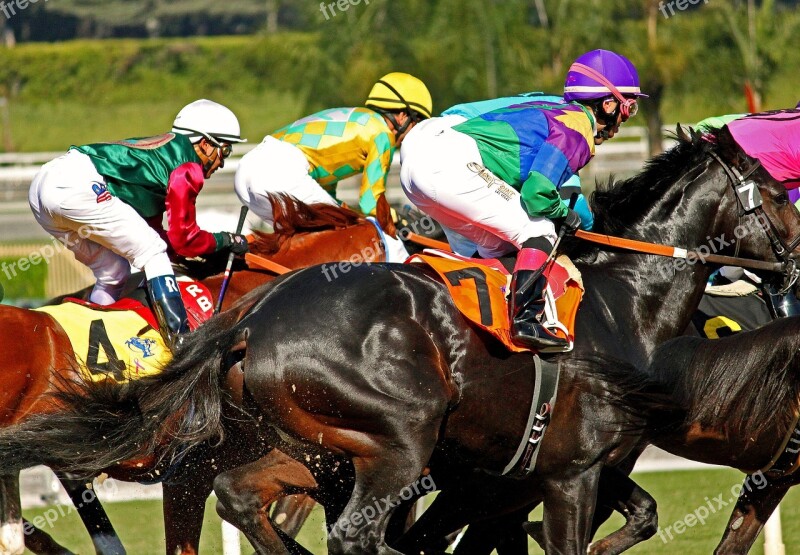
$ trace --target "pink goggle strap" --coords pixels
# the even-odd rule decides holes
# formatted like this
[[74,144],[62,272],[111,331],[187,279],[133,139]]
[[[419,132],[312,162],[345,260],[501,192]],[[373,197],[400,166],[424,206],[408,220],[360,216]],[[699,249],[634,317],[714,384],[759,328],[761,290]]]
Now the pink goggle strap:
[[615,86],[604,76],[592,68],[581,63],[575,62],[570,67],[570,71],[574,71],[589,77],[607,88],[620,103],[620,109],[622,114],[626,119],[629,118],[632,107],[636,104],[636,100],[625,98]]

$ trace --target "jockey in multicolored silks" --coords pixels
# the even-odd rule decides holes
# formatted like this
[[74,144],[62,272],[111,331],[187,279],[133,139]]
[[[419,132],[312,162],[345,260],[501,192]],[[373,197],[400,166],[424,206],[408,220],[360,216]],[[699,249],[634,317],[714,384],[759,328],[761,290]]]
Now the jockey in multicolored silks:
[[512,339],[521,346],[542,351],[562,351],[569,344],[542,325],[547,280],[542,270],[556,239],[554,219],[573,230],[580,226],[580,217],[561,202],[557,189],[593,158],[595,147],[616,134],[620,124],[637,112],[637,97],[642,96],[635,66],[623,56],[606,50],[595,50],[581,56],[570,66],[565,83],[564,104],[526,103],[487,113],[450,128],[435,119],[423,123],[410,133],[401,152],[401,184],[411,201],[445,226],[475,242],[481,257],[503,257],[519,252],[514,266],[509,303]]
[[334,108],[313,114],[288,125],[269,135],[241,159],[235,178],[235,190],[241,201],[269,224],[273,223],[272,208],[268,198],[269,193],[287,193],[306,203],[324,203],[337,204],[336,189],[339,181],[362,172],[358,207],[365,215],[374,215],[379,197],[384,194],[393,155],[409,131],[419,122],[431,117],[432,109],[431,95],[422,81],[409,74],[396,72],[385,75],[374,85],[363,107]]
[[[441,115],[449,120],[454,125],[495,110],[529,102],[563,104],[563,97],[537,92],[529,92],[513,96],[458,104],[443,111]],[[563,203],[569,206],[573,194],[577,196],[574,209],[581,219],[581,230],[592,230],[594,218],[587,199],[582,192],[580,176],[575,174],[562,184],[559,191]],[[451,249],[459,255],[470,257],[477,253],[477,245],[446,227],[442,226]]]
[[[187,315],[167,252],[169,245],[179,256],[194,257],[228,249],[238,253],[247,252],[247,242],[243,236],[230,233],[210,233],[199,228],[195,218],[195,201],[207,178],[224,165],[234,143],[243,142],[237,117],[225,106],[203,99],[185,106],[175,118],[172,131],[164,135],[71,147],[67,153],[43,166],[34,178],[29,193],[29,203],[38,223],[74,253],[77,259],[93,271],[97,280],[88,300],[101,305],[111,304],[118,299],[132,266],[143,270],[147,279],[147,287],[162,334],[169,345],[173,345],[178,334],[188,330]],[[161,221],[166,210],[168,230],[164,231]]]

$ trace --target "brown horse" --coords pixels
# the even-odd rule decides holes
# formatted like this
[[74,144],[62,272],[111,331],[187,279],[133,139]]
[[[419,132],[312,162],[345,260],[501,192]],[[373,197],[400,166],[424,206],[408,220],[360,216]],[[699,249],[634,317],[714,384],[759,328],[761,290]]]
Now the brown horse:
[[[48,409],[46,396],[62,378],[75,378],[72,369],[77,367],[70,342],[60,325],[46,314],[0,304],[0,337],[16,339],[0,341],[0,360],[6,361],[1,371],[4,387],[0,391],[0,427],[12,425],[28,416]],[[385,255],[376,227],[351,210],[326,204],[306,205],[288,196],[276,196],[272,200],[277,232],[273,234],[256,233],[250,252],[291,269],[329,261],[348,260],[352,263],[382,261]],[[215,474],[207,472],[210,466],[200,464],[182,472],[189,479],[208,484],[207,490],[191,491],[180,483],[164,483],[164,503],[168,553],[196,553],[198,545],[204,505]],[[0,553],[21,553],[23,537],[17,474],[0,476]],[[80,503],[79,512],[87,525],[98,553],[125,553],[99,503]],[[239,260],[224,299],[223,309],[227,310],[250,290],[275,278],[272,272],[248,269]],[[163,468],[144,466],[137,460],[108,469],[112,477],[128,481],[157,481]],[[25,540],[32,551],[46,554],[67,552],[43,532],[28,524]],[[396,234],[388,205],[384,199],[378,206],[378,222],[385,233]],[[222,274],[214,274],[202,280],[216,300],[223,278]],[[82,495],[84,481],[76,481],[68,486],[72,499],[85,501],[88,497]],[[68,296],[86,299],[91,288]],[[190,269],[199,270],[197,264],[190,264]]]

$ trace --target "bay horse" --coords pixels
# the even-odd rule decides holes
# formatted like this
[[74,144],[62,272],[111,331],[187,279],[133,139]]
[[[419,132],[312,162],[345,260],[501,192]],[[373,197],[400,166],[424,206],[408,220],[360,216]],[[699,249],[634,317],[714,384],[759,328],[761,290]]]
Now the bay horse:
[[[351,210],[326,204],[308,205],[286,195],[274,195],[271,199],[278,232],[270,234],[256,233],[250,252],[292,269],[327,261],[350,260],[357,256],[366,262],[381,261],[385,255],[376,227]],[[0,395],[0,427],[9,426],[43,409],[42,399],[58,381],[50,371],[56,369],[66,371],[76,366],[69,340],[59,326],[46,314],[0,305],[0,337],[16,337],[17,341],[2,341],[0,355],[6,363],[0,370],[4,385]],[[214,474],[199,479],[199,474],[208,474],[206,465],[190,469],[181,469],[181,473],[200,483],[208,483],[207,492],[189,490],[182,484],[164,483],[166,537],[169,555],[174,554],[176,545],[187,555],[197,551],[205,501],[210,493]],[[97,499],[86,487],[85,480],[70,480],[62,475],[61,480],[85,523],[98,553],[111,555],[125,552],[105,512]],[[15,553],[22,550],[21,516],[17,474],[0,475],[0,553]],[[275,278],[272,272],[249,268],[237,259],[235,270],[222,305],[226,310],[249,291]],[[68,553],[44,532],[27,522],[25,541],[33,552],[43,554]],[[223,274],[208,269],[224,265],[221,259],[206,265],[191,262],[186,269],[192,275],[199,275],[216,300],[223,278]],[[118,479],[158,481],[152,468],[125,468],[118,465],[111,474]],[[378,202],[377,221],[384,233],[394,236],[396,232],[387,201]],[[50,301],[56,305],[66,297],[88,299],[91,287]],[[133,293],[142,278],[133,275],[128,292]]]
[[[331,281],[325,278],[325,265],[300,270],[264,286],[255,303],[240,314],[225,313],[207,323],[202,332],[188,335],[186,347],[159,376],[122,386],[82,387],[80,383],[62,383],[59,412],[34,417],[0,433],[0,460],[9,469],[44,462],[69,470],[89,472],[139,454],[157,452],[166,458],[216,437],[244,434],[306,463],[308,472],[286,481],[289,461],[271,452],[219,475],[214,481],[219,513],[242,529],[259,553],[285,553],[289,550],[262,511],[281,492],[313,492],[324,485],[317,478],[335,479],[339,466],[328,461],[345,459],[353,464],[355,486],[338,519],[329,522],[330,553],[393,553],[384,536],[399,495],[429,471],[442,491],[409,535],[394,545],[405,552],[416,552],[426,526],[444,534],[496,511],[514,511],[540,498],[545,501],[544,542],[548,553],[581,553],[588,548],[595,502],[602,471],[626,457],[641,439],[627,429],[640,427],[642,417],[618,407],[618,395],[647,377],[629,373],[629,366],[643,367],[656,346],[686,329],[712,268],[697,264],[672,264],[657,255],[579,246],[572,254],[586,284],[586,295],[578,315],[575,352],[555,357],[560,371],[557,408],[541,445],[537,469],[525,479],[493,478],[485,472],[500,472],[514,455],[529,416],[534,362],[529,354],[510,354],[495,341],[470,326],[457,311],[444,287],[425,269],[384,264],[359,266]],[[785,268],[800,236],[800,215],[789,202],[786,190],[740,150],[725,129],[712,142],[680,134],[677,146],[650,162],[643,173],[595,195],[596,228],[601,232],[695,250],[720,237],[719,253],[769,261],[774,269]],[[752,208],[756,190],[763,200],[760,226],[743,208]],[[735,188],[750,184],[753,196],[741,199]],[[241,389],[228,387],[230,374],[241,377]],[[624,364],[599,364],[596,352]],[[164,430],[167,415],[190,415],[171,424]],[[364,508],[377,506],[369,520],[365,523]],[[174,439],[167,448],[160,443],[165,434]]]
[[[722,540],[714,552],[719,555],[730,555],[747,553],[772,512],[791,486],[800,482],[799,474],[790,471],[797,455],[785,467],[775,462],[789,438],[796,444],[800,438],[794,430],[800,413],[800,316],[774,320],[758,329],[715,340],[685,336],[672,339],[659,346],[653,354],[647,372],[663,396],[655,399],[637,393],[636,404],[655,400],[661,407],[658,421],[648,423],[644,438],[648,442],[676,455],[692,460],[735,468],[749,474],[759,473],[757,480],[749,476],[745,481]],[[592,545],[592,553],[619,553],[645,538],[632,532],[600,540]],[[642,503],[647,514],[640,515],[642,522],[655,522],[655,503]],[[635,483],[629,482],[631,496],[648,496]],[[611,503],[618,491],[606,491],[603,502]],[[618,477],[620,484],[626,479]]]

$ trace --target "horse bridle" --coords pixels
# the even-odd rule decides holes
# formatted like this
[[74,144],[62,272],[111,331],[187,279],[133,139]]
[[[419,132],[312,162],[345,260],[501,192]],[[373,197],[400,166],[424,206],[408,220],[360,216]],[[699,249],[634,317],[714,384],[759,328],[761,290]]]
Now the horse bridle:
[[[753,214],[761,221],[768,223],[767,227],[762,226],[771,244],[774,253],[782,262],[782,272],[784,276],[784,281],[779,294],[787,292],[797,281],[800,276],[800,268],[798,268],[796,260],[791,257],[791,253],[800,243],[800,234],[792,242],[788,243],[781,237],[775,225],[763,209],[763,201],[756,182],[748,178],[762,165],[757,159],[744,174],[735,166],[727,164],[717,153],[709,152],[710,156],[722,167],[728,177],[739,207],[739,226],[743,225],[745,216]],[[737,258],[741,243],[737,241],[733,258]]]

